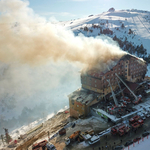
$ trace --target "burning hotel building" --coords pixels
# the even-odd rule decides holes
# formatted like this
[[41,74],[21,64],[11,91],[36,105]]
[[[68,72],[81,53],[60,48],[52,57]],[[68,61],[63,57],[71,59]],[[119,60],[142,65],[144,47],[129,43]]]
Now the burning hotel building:
[[120,77],[126,82],[128,82],[131,86],[132,88],[132,84],[135,88],[135,84],[136,84],[138,88],[138,84],[144,80],[145,75],[147,71],[147,65],[145,61],[139,58],[129,54],[125,54],[119,59],[112,62],[114,63],[109,64],[103,71],[98,69],[99,68],[91,68],[81,72],[81,81],[82,87],[71,94],[69,96],[70,116],[72,116],[78,118],[79,116],[83,116],[86,117],[90,112],[90,106],[99,102],[99,101],[104,99],[104,97],[107,97],[111,95],[111,89],[109,85],[109,81],[114,92],[118,87],[118,81],[119,81],[116,75],[116,74]]

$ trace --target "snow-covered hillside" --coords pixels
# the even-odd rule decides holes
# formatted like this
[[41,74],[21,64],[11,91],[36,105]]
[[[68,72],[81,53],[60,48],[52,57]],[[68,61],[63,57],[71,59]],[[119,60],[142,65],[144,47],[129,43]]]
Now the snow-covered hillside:
[[[9,128],[9,131],[13,129],[18,128],[26,123],[26,125],[35,120],[59,110],[63,107],[67,105],[68,107],[68,99],[67,95],[73,91],[80,87],[80,80],[79,69],[78,65],[70,64],[67,62],[57,62],[57,64],[50,62],[44,66],[36,67],[35,68],[24,64],[20,65],[12,63],[13,64],[5,64],[1,62],[0,65],[0,89],[1,87],[0,96],[0,133],[3,134],[4,132],[3,127]],[[150,12],[138,10],[122,10],[118,11],[114,9],[110,9],[109,11],[101,14],[96,15],[92,15],[92,14],[85,18],[81,19],[64,22],[60,22],[61,25],[72,30],[76,36],[82,34],[87,37],[93,37],[100,36],[104,34],[108,36],[118,42],[120,47],[125,50],[140,57],[146,58],[150,58],[146,53],[150,54]]]
[[95,15],[91,15],[88,17],[81,19],[70,21],[65,22],[61,22],[60,24],[71,29],[73,31],[76,36],[81,33],[85,35],[86,36],[98,36],[102,34],[102,33],[112,38],[116,37],[122,41],[126,41],[125,40],[129,42],[135,47],[142,44],[145,49],[146,49],[148,54],[150,54],[150,48],[149,50],[150,44],[150,12],[141,10],[131,9],[133,10],[118,10],[105,12],[101,14]]

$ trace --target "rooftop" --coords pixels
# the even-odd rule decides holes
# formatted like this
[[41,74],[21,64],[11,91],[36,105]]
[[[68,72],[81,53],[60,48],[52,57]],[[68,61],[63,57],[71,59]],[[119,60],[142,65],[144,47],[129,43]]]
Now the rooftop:
[[94,100],[93,94],[89,93],[89,91],[82,88],[80,88],[78,89],[69,95],[68,97],[75,101],[80,102],[83,104],[86,104],[87,105]]
[[136,59],[137,63],[139,63],[143,65],[147,63],[143,60],[143,59],[127,53],[128,54],[126,54],[121,57],[119,58],[121,59],[116,59],[110,60],[110,61],[105,63],[105,65],[103,65],[103,66],[100,70],[97,68],[93,68],[88,70],[87,73],[87,74],[96,78],[100,78],[106,73],[109,71],[118,64],[121,60],[126,59],[130,59],[132,57]]

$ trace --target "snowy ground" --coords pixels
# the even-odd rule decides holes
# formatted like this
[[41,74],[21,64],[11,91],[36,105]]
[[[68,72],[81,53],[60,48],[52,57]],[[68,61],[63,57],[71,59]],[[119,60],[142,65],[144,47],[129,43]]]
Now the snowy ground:
[[[99,25],[102,29],[106,29],[108,28],[113,31],[113,35],[109,35],[107,36],[113,37],[116,35],[119,39],[124,40],[126,36],[127,40],[128,41],[133,43],[133,45],[139,45],[143,44],[144,48],[146,48],[148,53],[150,53],[149,46],[150,48],[150,41],[149,43],[150,37],[150,12],[142,10],[139,10],[133,9],[131,10],[117,10],[113,12],[105,12],[101,14],[90,16],[92,17],[88,17],[72,21],[61,22],[60,24],[66,27],[71,29],[75,34],[75,35],[79,35],[81,33],[85,35],[86,36],[91,36],[95,37],[100,35],[98,35],[100,32],[100,28],[93,28],[92,25]],[[87,28],[92,29],[92,32],[88,31],[88,32],[83,30],[84,27],[89,27]],[[128,34],[129,30],[130,28],[133,32],[133,34]],[[121,28],[121,25],[124,24],[125,28]]]
[[[56,114],[52,113],[48,115],[44,118],[42,118],[33,122],[28,125],[25,125],[12,131],[10,134],[10,135],[14,141],[16,139],[21,135],[23,135],[36,126],[40,124],[45,122],[45,123],[55,115]],[[63,112],[65,110],[69,108],[66,106],[65,107],[65,108],[58,111],[57,113]],[[3,145],[0,140],[0,149],[3,148]],[[42,141],[42,139],[40,139],[36,142]],[[45,140],[45,137],[44,138]]]

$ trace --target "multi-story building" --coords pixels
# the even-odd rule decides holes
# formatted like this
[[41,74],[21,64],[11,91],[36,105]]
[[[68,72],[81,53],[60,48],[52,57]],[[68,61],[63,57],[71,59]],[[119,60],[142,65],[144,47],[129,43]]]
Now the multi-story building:
[[107,80],[109,80],[113,89],[115,89],[118,84],[117,80],[118,80],[117,76],[115,75],[117,72],[117,75],[130,82],[139,82],[143,80],[145,76],[147,70],[147,66],[145,61],[132,55],[126,54],[128,55],[124,55],[120,60],[117,60],[117,63],[114,62],[115,65],[110,68],[108,67],[103,73],[101,70],[95,69],[88,70],[86,73],[84,72],[81,73],[81,80],[82,88],[90,90],[94,92],[101,93],[102,93],[105,95],[106,95],[111,92],[109,86],[109,84]]
[[122,78],[122,79],[132,83],[130,84],[140,82],[144,79],[147,69],[147,65],[145,61],[132,55],[128,54],[127,54],[123,56],[118,60],[112,62],[111,65],[106,65],[106,68],[102,70],[97,68],[96,69],[94,68],[84,71],[81,72],[81,80],[82,88],[77,90],[71,94],[70,93],[69,97],[70,115],[77,118],[80,116],[87,116],[90,112],[89,106],[90,108],[90,106],[99,102],[98,100],[103,97],[109,94],[110,94],[111,90],[109,86],[108,80],[109,80],[113,90],[115,90],[118,86],[118,79],[116,75],[116,74]]
[[70,114],[72,116],[76,118],[79,118],[77,117],[82,116],[86,117],[90,112],[89,106],[90,107],[92,105],[97,103],[98,102],[97,95],[94,94],[89,91],[82,88],[81,88],[77,90],[72,93],[68,96],[69,98]]

